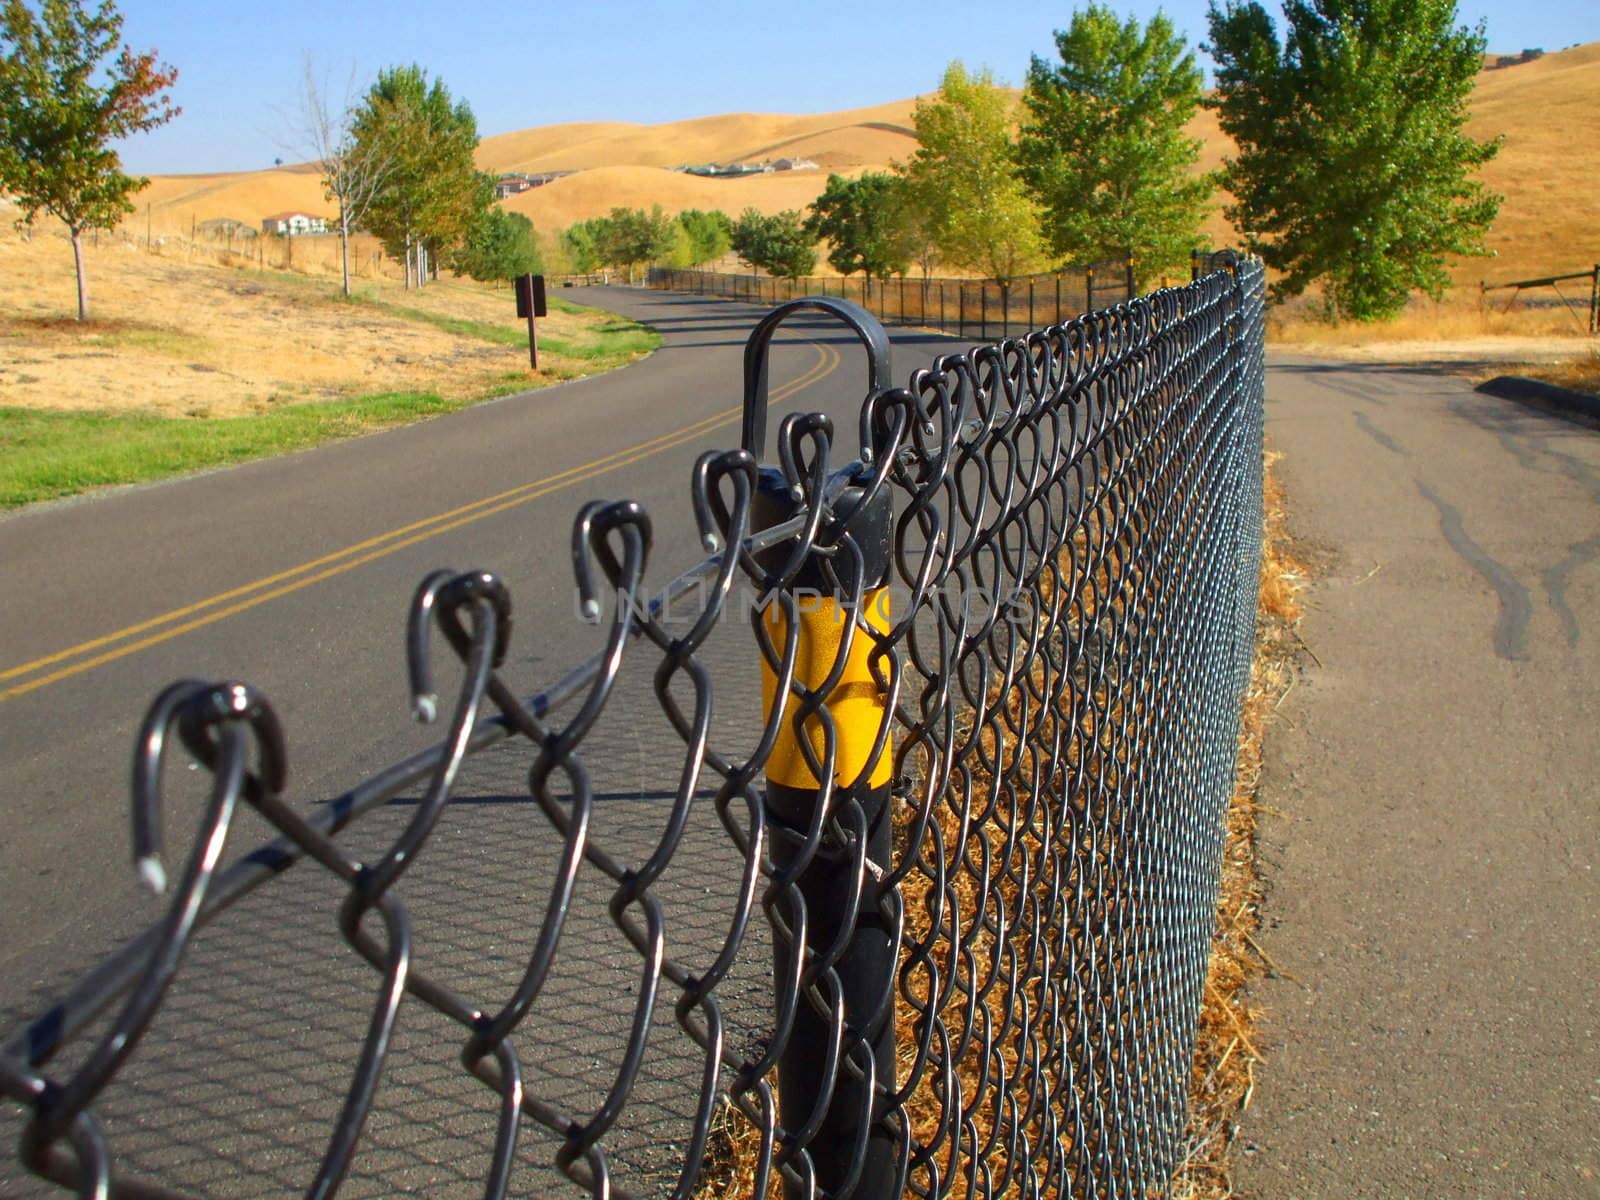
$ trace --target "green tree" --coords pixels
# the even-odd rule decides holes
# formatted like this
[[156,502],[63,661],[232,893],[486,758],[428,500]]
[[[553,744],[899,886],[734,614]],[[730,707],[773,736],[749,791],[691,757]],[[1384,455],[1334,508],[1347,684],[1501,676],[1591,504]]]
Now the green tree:
[[730,248],[730,238],[734,222],[721,210],[697,210],[691,209],[679,213],[677,220],[687,236],[687,263],[693,265],[715,260],[725,254]]
[[1184,40],[1159,11],[1142,30],[1136,18],[1121,21],[1109,8],[1093,3],[1073,14],[1069,29],[1055,33],[1059,65],[1033,56],[1023,100],[1027,115],[1017,146],[1020,173],[1041,209],[1045,236],[1052,252],[1065,261],[1087,262],[1134,254],[1145,277],[1182,265],[1201,239],[1200,229],[1214,189],[1211,180],[1195,173],[1201,142],[1187,134],[1186,125],[1200,107],[1202,76]]
[[798,211],[790,210],[768,216],[753,208],[747,208],[735,224],[731,236],[731,248],[749,265],[775,276],[796,279],[807,275],[816,267],[815,240],[808,234]]
[[1398,314],[1413,289],[1438,297],[1447,285],[1446,261],[1452,256],[1484,254],[1483,236],[1498,211],[1499,199],[1473,177],[1475,169],[1495,155],[1499,142],[1479,142],[1463,133],[1468,101],[1483,57],[1484,31],[1457,26],[1455,0],[1288,0],[1283,44],[1272,19],[1260,4],[1230,2],[1210,7],[1210,50],[1217,64],[1215,107],[1239,154],[1225,163],[1223,184],[1236,200],[1224,211],[1279,276],[1274,289],[1279,296],[1296,295],[1321,278],[1330,314],[1370,321]]
[[622,207],[614,207],[597,231],[596,248],[599,260],[607,265],[625,268],[632,283],[636,265],[653,261],[666,255],[673,246],[673,224],[658,204],[650,212]]
[[1003,286],[1039,263],[1042,251],[1037,213],[1015,171],[1015,149],[1011,134],[1014,102],[987,69],[972,74],[958,61],[949,65],[936,95],[917,102],[913,118],[920,147],[903,171],[927,200],[941,259],[955,266],[982,271]]
[[898,179],[888,174],[868,172],[853,180],[831,173],[824,191],[813,203],[804,227],[808,236],[830,242],[829,263],[846,276],[862,270],[869,284],[873,277],[905,272],[910,256],[910,241],[897,200]]
[[905,253],[920,268],[925,285],[931,275],[938,252],[937,238],[938,232],[937,216],[939,204],[917,180],[906,176],[895,176],[895,186],[889,198],[895,212],[893,218],[903,240]]
[[21,0],[5,0],[0,7],[0,190],[11,193],[22,209],[22,224],[30,224],[41,210],[65,223],[72,244],[77,284],[77,315],[80,322],[89,318],[89,296],[80,236],[88,229],[113,229],[134,206],[128,197],[148,184],[145,178],[126,175],[110,141],[162,125],[180,113],[165,93],[178,76],[175,68],[158,62],[154,52],[138,53],[120,41],[123,20],[111,0],[104,0],[91,12],[78,0],[44,0],[37,15]]
[[542,273],[543,265],[534,226],[527,216],[491,205],[475,222],[462,244],[449,257],[448,264],[452,270],[482,282],[510,280],[522,275]]
[[599,246],[607,223],[605,218],[592,218],[576,223],[561,232],[560,245],[572,272],[580,274],[589,274],[602,265]]
[[405,262],[407,283],[421,285],[429,275],[429,265],[459,244],[494,199],[492,178],[477,171],[473,161],[478,139],[476,120],[465,101],[454,101],[441,80],[430,81],[421,67],[413,65],[381,71],[351,125],[358,150],[390,164],[387,176],[367,207],[364,226],[383,241],[389,253]]

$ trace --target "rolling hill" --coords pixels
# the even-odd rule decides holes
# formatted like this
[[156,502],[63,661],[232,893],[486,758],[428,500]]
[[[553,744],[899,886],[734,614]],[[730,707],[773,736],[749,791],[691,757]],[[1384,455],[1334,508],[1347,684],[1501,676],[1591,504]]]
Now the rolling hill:
[[[613,122],[571,123],[526,129],[485,138],[478,149],[479,166],[494,172],[575,172],[504,202],[548,231],[620,206],[660,205],[670,213],[689,208],[720,208],[733,214],[750,205],[765,212],[804,207],[822,190],[828,171],[853,173],[906,159],[916,148],[910,120],[915,101],[908,99],[856,110],[811,115],[731,114],[654,125]],[[1507,198],[1489,243],[1497,258],[1464,262],[1457,270],[1458,280],[1507,279],[1583,268],[1600,258],[1600,140],[1583,134],[1600,105],[1600,43],[1592,43],[1480,75],[1469,128],[1476,137],[1502,137],[1502,153],[1484,170],[1484,181]],[[314,172],[300,166],[258,172],[157,177],[141,196],[156,227],[186,232],[195,221],[228,216],[255,225],[266,214],[290,208],[329,212]],[[820,168],[720,180],[687,175],[669,168],[704,162],[746,162],[781,157],[807,158]],[[1211,113],[1201,113],[1191,127],[1202,142],[1202,168],[1216,167],[1230,148]],[[1217,242],[1233,240],[1219,210],[1207,228]]]

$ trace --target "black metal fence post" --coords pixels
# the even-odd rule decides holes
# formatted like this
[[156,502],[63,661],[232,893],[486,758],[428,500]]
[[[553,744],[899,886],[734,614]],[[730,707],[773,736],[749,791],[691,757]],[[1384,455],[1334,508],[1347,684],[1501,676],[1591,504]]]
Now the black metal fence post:
[[[883,1098],[895,1088],[894,1001],[897,932],[880,907],[877,879],[892,860],[890,804],[892,759],[884,732],[888,718],[881,663],[874,671],[872,638],[862,626],[884,635],[891,628],[888,589],[893,553],[893,511],[889,492],[864,456],[827,480],[828,508],[816,541],[833,547],[848,536],[859,554],[809,555],[785,584],[787,596],[763,609],[762,619],[776,648],[785,646],[789,610],[800,627],[792,682],[811,697],[832,678],[827,697],[820,697],[832,737],[822,733],[822,720],[793,689],[779,697],[772,665],[763,663],[764,713],[783,708],[781,731],[765,766],[771,856],[779,880],[790,874],[803,902],[805,935],[799,944],[774,938],[774,978],[780,1010],[796,979],[808,979],[843,1013],[843,1030],[802,993],[778,1062],[779,1117],[786,1130],[815,1129],[805,1144],[817,1187],[834,1196],[876,1200],[901,1194],[897,1139],[881,1125]],[[869,395],[889,389],[891,365],[888,336],[871,312],[848,301],[811,297],[780,305],[759,323],[746,346],[743,447],[759,460],[764,453],[768,345],[782,320],[809,308],[839,316],[861,339],[869,354]],[[769,467],[761,469],[752,516],[753,533],[783,523],[806,505],[784,473]],[[796,543],[786,540],[757,556],[763,568],[780,571],[793,554]],[[809,837],[824,804],[843,835],[813,846]],[[786,1176],[785,1200],[802,1200],[814,1193]],[[826,747],[833,749],[829,786],[816,775],[829,769]],[[830,1047],[841,1046],[830,1071]],[[800,745],[808,742],[815,764]]]

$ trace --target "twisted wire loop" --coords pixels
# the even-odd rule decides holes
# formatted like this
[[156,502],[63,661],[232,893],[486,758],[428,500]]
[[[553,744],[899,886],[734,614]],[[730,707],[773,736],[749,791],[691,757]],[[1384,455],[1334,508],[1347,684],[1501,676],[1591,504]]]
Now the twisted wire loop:
[[[680,1081],[690,1133],[668,1169],[637,1194],[865,1197],[870,1146],[888,1146],[896,1194],[924,1197],[1141,1197],[1161,1191],[1177,1164],[1216,894],[1222,832],[1253,639],[1261,527],[1263,276],[1258,262],[1233,258],[1194,282],[928,364],[902,388],[877,385],[862,406],[858,453],[842,453],[828,416],[791,413],[777,431],[780,485],[793,509],[780,530],[757,529],[758,465],[749,450],[709,451],[694,464],[689,493],[707,561],[667,590],[698,597],[687,620],[642,595],[653,525],[637,502],[591,502],[574,522],[571,563],[598,652],[552,688],[525,699],[501,675],[511,642],[511,596],[492,573],[437,571],[419,584],[405,634],[415,717],[438,720],[432,643],[443,640],[462,667],[441,743],[322,812],[290,805],[283,733],[269,701],[246,684],[175,683],[156,699],[139,734],[134,764],[134,854],[141,879],[168,891],[161,824],[163,774],[174,737],[210,775],[210,794],[163,920],[124,956],[0,1051],[0,1091],[28,1113],[19,1157],[31,1170],[91,1198],[124,1190],[94,1107],[155,1017],[197,928],[262,879],[217,870],[241,801],[277,828],[279,863],[309,858],[344,888],[333,924],[376,979],[365,1036],[349,1057],[349,1084],[306,1194],[329,1198],[361,1167],[362,1135],[404,1005],[422,1003],[460,1026],[460,1065],[498,1096],[493,1144],[477,1175],[488,1198],[511,1194],[525,1124],[555,1135],[554,1168],[592,1197],[622,1195],[607,1137],[627,1125],[653,1030],[670,1023],[694,1045],[698,1068]],[[416,964],[405,876],[427,847],[470,755],[516,737],[531,747],[526,789],[557,846],[509,996],[470,998]],[[541,1093],[523,1066],[564,1035],[538,1000],[562,965],[562,937],[581,877],[608,888],[606,914],[637,960],[631,1015],[615,1029],[615,1068],[588,1112]],[[652,692],[677,745],[652,765],[670,799],[643,852],[625,856],[595,836],[596,794],[584,746],[617,690],[625,657],[653,662]],[[711,937],[673,939],[658,884],[681,851],[692,812],[709,806],[740,865]],[[749,645],[776,682],[743,746],[713,746],[713,632],[736,620],[735,587],[752,593]],[[797,579],[817,571],[848,617],[825,677],[802,676]],[[882,711],[861,766],[844,772],[834,690],[861,650]],[[411,783],[422,797],[387,850],[358,860],[337,832]],[[886,621],[864,612],[865,512],[885,493],[893,504]],[[763,768],[787,735],[819,787],[803,819],[771,807]],[[752,956],[769,972],[772,996],[760,1029],[737,1027],[719,989]],[[845,980],[848,946],[867,925],[889,941],[894,969],[866,999]],[[891,763],[891,852],[874,858],[866,797],[882,763]],[[823,1083],[803,1107],[780,1103],[779,1062],[798,1048]],[[112,1019],[71,1072],[50,1067],[60,1047],[105,1011]],[[863,1096],[828,1150],[842,1175],[817,1166],[843,1096]],[[802,886],[825,863],[834,895]],[[890,1037],[892,1067],[873,1050]]]

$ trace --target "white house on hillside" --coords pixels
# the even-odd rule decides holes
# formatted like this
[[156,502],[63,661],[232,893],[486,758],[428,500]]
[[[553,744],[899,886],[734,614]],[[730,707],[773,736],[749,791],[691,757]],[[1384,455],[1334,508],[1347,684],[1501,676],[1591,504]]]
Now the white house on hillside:
[[268,216],[262,219],[262,232],[269,235],[296,236],[306,234],[323,234],[327,232],[327,218],[298,211],[286,211]]

